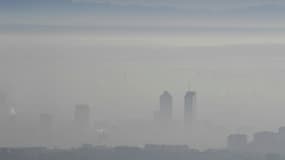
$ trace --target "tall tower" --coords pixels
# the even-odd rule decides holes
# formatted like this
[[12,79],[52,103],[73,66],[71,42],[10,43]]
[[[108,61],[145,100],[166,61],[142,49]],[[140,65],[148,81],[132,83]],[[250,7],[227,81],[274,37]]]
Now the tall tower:
[[89,125],[90,121],[90,107],[88,105],[84,104],[80,104],[75,107],[74,118],[74,122],[77,127],[82,128],[88,128],[90,124]]
[[165,91],[164,92],[160,97],[160,119],[163,121],[168,121],[172,120],[172,107],[173,103],[172,101],[172,97],[169,92]]
[[39,138],[37,143],[40,143],[42,145],[48,145],[48,146],[53,144],[54,143],[53,138],[53,119],[52,115],[44,113],[45,114],[40,114],[39,119],[39,125],[38,129],[39,129],[38,133]]
[[196,92],[192,91],[188,91],[188,93],[187,91],[184,97],[184,124],[187,125],[191,124],[194,118],[194,113],[196,102]]

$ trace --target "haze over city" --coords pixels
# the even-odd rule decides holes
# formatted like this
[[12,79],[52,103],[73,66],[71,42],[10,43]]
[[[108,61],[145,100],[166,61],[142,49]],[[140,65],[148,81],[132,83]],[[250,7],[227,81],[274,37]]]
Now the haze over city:
[[[285,2],[278,0],[203,0],[199,1],[189,0],[147,0],[143,1],[137,0],[0,0],[0,120],[0,147],[51,147],[67,148],[78,147],[85,144],[113,146],[130,146],[137,147],[149,144],[160,145],[187,145],[191,148],[200,150],[217,149],[241,150],[265,152],[269,151],[278,153],[283,143],[275,146],[276,141],[284,142],[283,131],[285,124],[284,112],[285,68],[285,23],[283,22],[285,10]],[[263,142],[258,134],[268,130],[260,136],[268,137],[273,144],[267,148],[256,148]]]

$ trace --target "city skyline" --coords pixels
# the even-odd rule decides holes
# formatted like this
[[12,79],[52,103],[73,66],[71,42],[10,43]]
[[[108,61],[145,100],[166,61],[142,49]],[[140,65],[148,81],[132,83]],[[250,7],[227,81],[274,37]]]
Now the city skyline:
[[[153,151],[157,156],[174,155],[179,150],[185,158],[194,156],[197,160],[217,155],[216,159],[230,157],[234,160],[241,158],[252,160],[280,160],[285,142],[284,130],[285,122],[284,114],[285,110],[284,92],[285,88],[285,24],[284,20],[285,8],[285,0],[109,0],[0,0],[0,156],[9,154],[10,148],[14,155],[30,147],[65,148],[76,148],[64,150],[69,155],[80,153],[102,146],[112,146],[106,152],[121,152],[123,147],[124,153],[142,153],[141,160],[144,160],[145,154]],[[27,153],[41,153],[47,156],[56,156],[48,150],[28,150]],[[167,150],[165,154],[160,154],[160,150]]]

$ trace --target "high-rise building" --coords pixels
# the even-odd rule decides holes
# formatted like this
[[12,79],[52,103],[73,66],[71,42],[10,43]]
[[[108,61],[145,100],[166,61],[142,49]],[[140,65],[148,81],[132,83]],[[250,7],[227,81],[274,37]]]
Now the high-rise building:
[[265,155],[266,159],[267,160],[279,160],[283,159],[280,154],[273,153],[269,153]]
[[8,98],[6,93],[5,93],[1,91],[0,92],[0,115],[1,121],[4,121],[3,118],[7,118],[9,115],[9,110],[10,112],[8,105],[7,98]]
[[285,127],[283,126],[284,127],[280,127],[278,131],[280,132],[278,132],[279,134],[280,135],[285,136]]
[[196,102],[196,92],[190,91],[186,92],[186,93],[184,97],[184,124],[189,125],[187,124],[191,124],[194,118],[194,113]]
[[8,124],[8,125],[10,128],[14,128],[17,127],[17,113],[15,108],[13,107],[11,107],[9,112],[8,119],[6,119]]
[[228,136],[228,138],[227,145],[228,149],[237,151],[241,151],[244,150],[247,144],[248,138],[247,140],[247,135],[239,134],[235,134]]
[[85,128],[89,127],[90,119],[90,107],[88,105],[84,104],[80,104],[75,107],[74,118],[74,122],[76,126],[81,128]]
[[163,121],[168,121],[172,120],[172,97],[169,92],[165,91],[164,92],[160,97],[160,119]]

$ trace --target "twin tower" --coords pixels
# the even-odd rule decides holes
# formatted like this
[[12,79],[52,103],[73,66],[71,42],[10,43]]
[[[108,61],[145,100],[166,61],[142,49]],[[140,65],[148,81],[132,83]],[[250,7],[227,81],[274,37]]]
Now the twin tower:
[[[173,102],[171,94],[168,91],[164,91],[162,95],[160,97],[160,106],[159,111],[155,112],[155,116],[154,114],[155,120],[159,120],[161,122],[169,122],[172,120],[173,112]],[[191,124],[194,118],[194,113],[196,102],[196,92],[192,91],[187,91],[184,97],[184,124],[189,125],[187,124]]]

